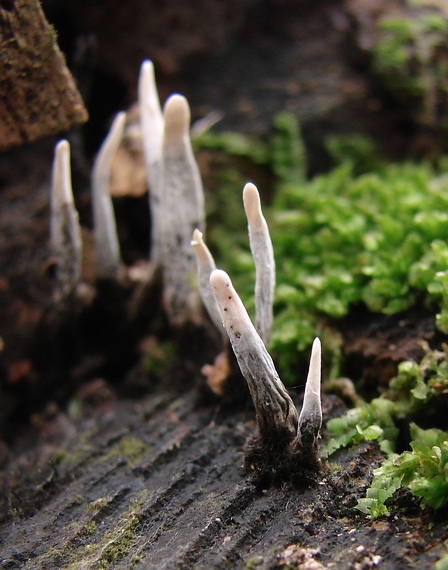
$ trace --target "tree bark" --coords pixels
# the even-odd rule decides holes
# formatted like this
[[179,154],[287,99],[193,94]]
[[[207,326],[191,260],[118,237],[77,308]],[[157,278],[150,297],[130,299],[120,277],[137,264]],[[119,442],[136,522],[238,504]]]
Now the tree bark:
[[0,91],[0,151],[35,140],[43,136],[58,133],[87,120],[87,113],[80,95],[57,44],[54,31],[46,21],[38,0],[3,0],[0,4],[0,74],[1,78]]

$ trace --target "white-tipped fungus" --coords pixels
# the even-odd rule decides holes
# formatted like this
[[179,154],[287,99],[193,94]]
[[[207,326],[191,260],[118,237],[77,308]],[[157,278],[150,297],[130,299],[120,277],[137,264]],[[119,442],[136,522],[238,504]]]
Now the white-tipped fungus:
[[221,314],[216,300],[210,286],[210,278],[211,274],[216,268],[213,257],[203,239],[203,234],[196,228],[193,233],[193,237],[191,244],[195,252],[196,258],[199,292],[203,303],[210,317],[217,328],[225,333],[222,326]]
[[55,258],[57,280],[58,284],[57,296],[58,300],[65,300],[74,293],[79,282],[81,270],[82,254],[82,242],[78,214],[74,202],[71,181],[70,154],[70,146],[67,140],[62,140],[56,145],[55,150],[52,174],[51,209],[50,231],[52,246]]
[[192,151],[189,132],[190,114],[188,103],[183,96],[175,94],[168,99],[164,107],[164,129],[162,155],[162,198],[163,228],[162,239],[163,259],[164,301],[169,320],[174,326],[180,326],[189,321],[197,320],[198,302],[194,285],[196,281],[196,265],[195,256],[191,246],[191,237],[194,229],[203,230],[205,225],[204,198],[201,177]]
[[[262,484],[292,482],[302,485],[313,482],[320,469],[317,441],[322,422],[321,398],[321,346],[319,338],[314,339],[302,410],[300,416],[277,372],[273,361],[266,348],[271,334],[275,283],[275,261],[268,227],[262,212],[258,190],[252,183],[246,184],[243,191],[243,201],[248,223],[250,245],[256,268],[255,300],[256,317],[254,326],[228,275],[224,271],[216,269],[214,260],[203,239],[205,216],[202,182],[190,143],[190,111],[187,100],[181,95],[173,95],[167,100],[162,114],[156,88],[152,61],[142,63],[139,84],[140,117],[152,219],[152,261],[155,268],[162,267],[164,304],[170,324],[179,327],[198,320],[198,299],[195,285],[198,280],[201,298],[214,324],[228,336],[242,374],[246,381],[256,410],[257,430],[245,445],[245,462],[257,475]],[[56,146],[53,170],[51,236],[55,253],[60,298],[66,298],[74,292],[79,281],[82,250],[80,229],[71,189],[68,141],[62,141]],[[125,113],[119,113],[116,118],[95,162],[92,181],[98,276],[117,278],[120,270],[120,254],[112,203],[108,187],[111,162],[122,138],[126,119]],[[215,393],[222,394],[223,383],[230,370],[227,352],[222,352],[213,365],[203,368]]]
[[270,439],[280,433],[282,440],[293,442],[297,436],[298,416],[296,408],[279,377],[272,360],[263,342],[252,323],[249,316],[228,275],[223,270],[215,270],[210,277],[211,286],[221,312],[222,319],[243,376],[247,382],[256,411],[258,427],[261,437]]
[[108,134],[99,151],[94,164],[92,176],[92,200],[96,257],[96,273],[99,278],[118,278],[121,264],[120,253],[115,217],[111,196],[109,190],[110,173],[112,160],[121,142],[126,122],[126,113],[120,112],[115,118]]
[[267,223],[262,213],[259,193],[255,185],[247,182],[243,191],[243,201],[248,223],[250,245],[255,264],[256,275],[255,294],[255,327],[266,345],[269,341],[271,333],[273,320],[273,302],[275,286],[275,264],[272,244]]
[[163,256],[161,241],[162,237],[161,223],[163,225],[161,171],[162,163],[163,116],[155,82],[153,62],[146,60],[142,64],[139,78],[138,93],[142,134],[142,140],[147,173],[147,180],[151,213],[151,261],[157,266],[161,263]]
[[322,424],[321,393],[321,344],[320,339],[316,337],[312,346],[309,369],[304,395],[302,409],[299,418],[299,435],[304,444],[308,443],[314,445],[319,435]]
[[322,420],[320,397],[320,384],[321,348],[319,338],[314,340],[302,413],[299,419],[295,406],[279,377],[272,360],[261,338],[254,327],[242,302],[235,290],[228,275],[222,270],[214,270],[209,280],[221,312],[222,319],[242,374],[246,380],[255,407],[257,420],[257,430],[245,444],[245,466],[253,471],[258,485],[284,484],[287,480],[299,486],[307,485],[313,482],[321,469],[317,443]]

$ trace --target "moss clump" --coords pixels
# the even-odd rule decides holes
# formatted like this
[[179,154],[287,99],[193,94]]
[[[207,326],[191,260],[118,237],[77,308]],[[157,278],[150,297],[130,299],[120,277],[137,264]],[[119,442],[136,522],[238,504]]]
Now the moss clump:
[[96,531],[97,527],[97,522],[93,520],[91,520],[84,525],[83,530],[86,535],[90,535],[94,533]]
[[136,532],[141,523],[137,514],[132,514],[122,527],[116,532],[110,533],[110,535],[106,535],[104,539],[107,545],[102,551],[98,567],[103,570],[113,567],[116,563],[129,553],[135,541]]
[[429,506],[435,509],[443,507],[448,501],[448,433],[435,429],[421,430],[414,423],[411,427],[411,451],[406,451],[399,455],[393,455],[386,459],[380,467],[374,471],[374,478],[365,498],[358,500],[358,509],[376,518],[382,515],[388,514],[387,501],[392,498],[400,487],[407,487],[423,506]]
[[370,403],[352,409],[344,416],[329,420],[326,427],[330,437],[321,451],[323,456],[327,457],[331,455],[340,448],[358,444],[365,441],[377,441],[381,450],[388,454],[392,454],[395,450],[395,445],[398,434],[398,430],[394,422],[393,418],[395,411],[395,406],[390,400],[377,398]]
[[448,127],[448,77],[447,73],[448,59],[447,43],[448,37],[448,16],[433,3],[423,0],[417,2],[408,0],[405,13],[398,16],[388,16],[379,21],[377,32],[377,39],[373,48],[373,69],[384,81],[387,87],[393,91],[401,100],[406,99],[418,109],[418,120],[423,124],[435,127],[439,126]]
[[131,468],[136,466],[145,452],[151,448],[146,443],[139,439],[129,435],[126,435],[115,445],[109,453],[102,458],[103,461],[108,461],[114,458],[123,458]]
[[408,415],[416,414],[431,405],[435,397],[439,398],[444,394],[448,393],[448,348],[447,344],[442,344],[442,350],[431,349],[425,344],[425,355],[419,363],[412,361],[402,361],[398,367],[398,374],[391,380],[388,395],[394,402],[397,412]]
[[329,173],[300,184],[282,183],[270,214],[270,224],[277,265],[276,321],[271,343],[284,377],[293,382],[293,369],[297,367],[297,351],[305,349],[325,321],[324,316],[338,318],[345,316],[355,303],[364,303],[370,311],[391,314],[407,309],[422,300],[440,311],[439,324],[444,326],[448,308],[448,279],[445,275],[448,257],[448,249],[442,240],[448,233],[448,194],[445,179],[437,168],[426,164],[383,164],[376,172],[355,176],[352,162],[346,161]]
[[248,570],[254,570],[258,568],[263,565],[265,559],[261,556],[253,556],[253,557],[247,560],[246,562],[245,569]]

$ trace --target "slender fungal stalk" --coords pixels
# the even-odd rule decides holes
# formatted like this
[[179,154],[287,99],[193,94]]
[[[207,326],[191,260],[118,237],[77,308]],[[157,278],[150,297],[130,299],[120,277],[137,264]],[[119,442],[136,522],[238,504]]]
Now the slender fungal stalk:
[[55,148],[52,176],[50,233],[53,250],[55,257],[58,288],[56,295],[58,301],[66,299],[74,293],[80,278],[82,257],[82,241],[78,215],[74,202],[71,183],[70,154],[70,146],[67,140],[61,140]]
[[109,190],[111,163],[122,139],[127,115],[121,111],[115,118],[108,134],[99,151],[94,164],[92,176],[92,198],[94,225],[94,231],[96,255],[96,269],[97,277],[118,279],[121,265],[120,252],[115,217],[112,200]]
[[309,370],[305,388],[303,404],[299,419],[299,435],[301,442],[305,446],[309,445],[316,446],[322,424],[321,393],[321,343],[319,338],[315,338],[312,347]]
[[213,257],[203,239],[203,234],[196,228],[193,233],[193,238],[191,242],[196,256],[199,292],[204,305],[210,317],[217,328],[225,334],[222,321],[220,310],[210,285],[210,278],[211,274],[216,268]]
[[189,320],[197,320],[198,302],[194,285],[196,280],[196,265],[195,256],[191,246],[191,235],[195,228],[203,231],[205,225],[204,200],[201,177],[192,151],[189,132],[190,114],[188,103],[183,96],[175,94],[168,99],[164,108],[164,130],[162,156],[162,213],[164,222],[162,235],[164,294],[165,307],[171,324],[179,327]]
[[297,438],[298,416],[296,408],[279,377],[272,360],[262,340],[255,329],[242,302],[234,288],[228,275],[223,270],[214,270],[210,279],[211,286],[221,312],[223,322],[242,373],[247,382],[256,411],[258,428],[261,438],[265,441],[271,441],[277,439],[287,446]]
[[163,220],[162,203],[162,185],[161,180],[163,125],[163,118],[155,80],[153,63],[146,59],[142,64],[139,78],[138,91],[143,148],[147,173],[147,179],[151,216],[151,253],[150,257],[157,267],[161,262],[163,257],[161,241]]
[[269,341],[271,333],[273,320],[273,302],[275,286],[275,264],[272,244],[267,224],[262,212],[259,194],[255,185],[247,182],[243,191],[243,201],[248,223],[250,245],[255,264],[256,275],[255,294],[255,327],[266,345]]

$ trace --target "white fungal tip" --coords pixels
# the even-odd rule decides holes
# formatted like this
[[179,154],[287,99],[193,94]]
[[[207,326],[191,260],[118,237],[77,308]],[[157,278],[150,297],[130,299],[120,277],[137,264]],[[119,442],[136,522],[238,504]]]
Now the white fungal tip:
[[316,337],[312,346],[309,370],[306,384],[302,409],[299,419],[299,432],[302,440],[315,443],[319,433],[322,423],[321,396],[321,344],[320,339]]
[[70,146],[67,140],[63,139],[56,144],[55,150],[55,154],[59,155],[60,154],[62,153],[67,152],[70,150]]
[[312,360],[314,354],[317,360],[317,357],[320,365],[321,351],[321,342],[319,337],[316,337],[313,342],[312,347],[311,356]]
[[227,288],[231,285],[231,281],[229,275],[224,271],[219,269],[215,269],[210,276],[210,284],[212,288],[216,293],[221,292]]
[[140,119],[142,127],[143,143],[145,154],[145,160],[151,162],[159,159],[161,143],[161,136],[163,125],[162,113],[155,79],[153,63],[149,60],[145,60],[141,65],[138,86],[138,95],[140,110]]
[[315,395],[320,397],[321,373],[321,343],[320,338],[316,337],[313,342],[311,352],[309,371],[307,381],[307,388]]
[[196,228],[193,233],[193,237],[191,241],[191,245],[194,249],[198,262],[201,266],[206,264],[210,271],[212,264],[214,265],[213,259],[206,245],[203,240],[203,234]]
[[116,114],[116,115],[112,124],[110,131],[116,133],[121,133],[119,138],[121,139],[123,134],[126,121],[126,113],[125,111],[121,111]]
[[124,132],[126,120],[126,112],[122,111],[117,114],[113,121],[108,134],[101,147],[96,158],[93,169],[93,191],[109,193],[109,181],[111,164],[117,150],[122,140]]
[[199,229],[195,229],[193,233],[191,244],[194,247],[200,245],[202,242],[203,244],[203,236],[202,231],[201,233]]
[[164,107],[163,114],[165,122],[165,134],[168,134],[174,137],[184,135],[185,133],[189,133],[190,119],[190,109],[187,101],[184,96],[177,94],[172,94],[167,100]]
[[63,139],[56,144],[54,156],[53,175],[53,193],[56,201],[61,204],[65,203],[70,204],[74,203],[71,185],[70,152],[70,145],[67,140]]
[[246,215],[249,221],[253,220],[261,216],[261,206],[259,194],[257,187],[252,183],[248,182],[245,186],[243,190],[243,201]]
[[152,60],[144,60],[141,65],[140,70],[139,85],[139,89],[143,91],[147,96],[156,91],[155,82],[154,68]]
[[141,65],[141,72],[145,74],[152,73],[154,72],[154,68],[153,63],[151,60],[147,59],[145,61],[144,59]]

